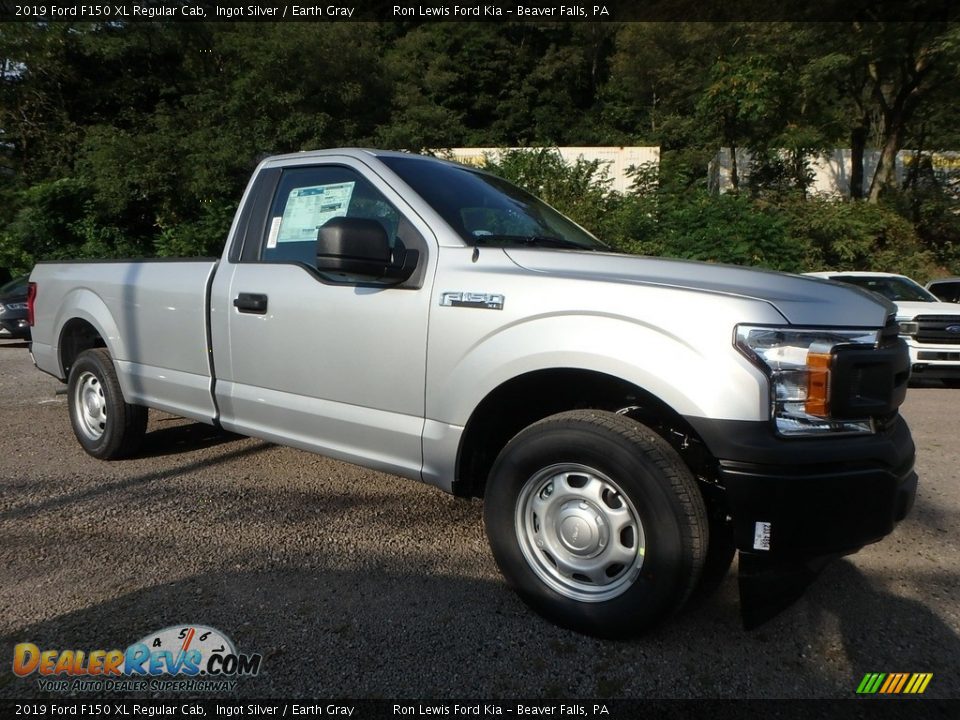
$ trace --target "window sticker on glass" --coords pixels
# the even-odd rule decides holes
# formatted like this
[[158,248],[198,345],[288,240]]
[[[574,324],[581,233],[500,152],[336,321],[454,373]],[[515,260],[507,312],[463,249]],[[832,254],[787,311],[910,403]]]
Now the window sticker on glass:
[[331,218],[346,216],[355,185],[353,181],[340,183],[298,188],[290,192],[284,209],[277,239],[279,243],[316,240],[318,228]]
[[270,230],[268,237],[267,248],[272,249],[276,247],[282,218],[280,217],[274,217],[272,220]]

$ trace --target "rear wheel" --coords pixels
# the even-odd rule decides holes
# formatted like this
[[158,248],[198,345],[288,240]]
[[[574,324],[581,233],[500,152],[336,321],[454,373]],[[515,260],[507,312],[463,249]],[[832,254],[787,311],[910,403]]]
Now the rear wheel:
[[97,348],[84,351],[79,355],[71,368],[68,383],[68,400],[71,423],[76,437],[86,452],[96,458],[107,460],[131,456],[139,448],[145,434],[147,422],[147,411],[146,407],[125,403],[112,360],[107,350]]
[[499,568],[526,603],[550,620],[579,631],[609,637],[627,637],[638,633],[680,608],[699,578],[707,547],[708,527],[704,503],[689,469],[661,437],[633,420],[611,413],[587,410],[560,413],[529,426],[510,441],[496,460],[487,485],[484,513],[488,539]]

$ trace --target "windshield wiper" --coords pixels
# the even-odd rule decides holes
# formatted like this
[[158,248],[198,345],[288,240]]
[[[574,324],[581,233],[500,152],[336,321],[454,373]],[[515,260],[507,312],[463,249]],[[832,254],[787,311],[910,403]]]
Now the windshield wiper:
[[591,251],[596,248],[582,245],[567,239],[553,236],[537,235],[490,235],[480,235],[475,237],[475,245],[481,245],[494,244],[498,245],[513,244],[524,246],[566,248]]

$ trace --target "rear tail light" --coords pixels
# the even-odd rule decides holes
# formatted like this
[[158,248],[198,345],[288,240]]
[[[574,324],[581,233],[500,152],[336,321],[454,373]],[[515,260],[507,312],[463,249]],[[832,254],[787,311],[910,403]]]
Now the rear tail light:
[[33,327],[35,323],[35,303],[37,292],[37,284],[34,282],[28,282],[27,307],[27,318],[29,326]]

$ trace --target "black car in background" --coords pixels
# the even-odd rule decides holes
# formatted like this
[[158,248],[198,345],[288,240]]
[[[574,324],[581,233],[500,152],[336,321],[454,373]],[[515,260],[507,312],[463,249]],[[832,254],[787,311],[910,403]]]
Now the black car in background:
[[28,275],[10,281],[0,287],[0,339],[11,337],[16,338],[29,339],[31,335],[27,317],[27,305]]

